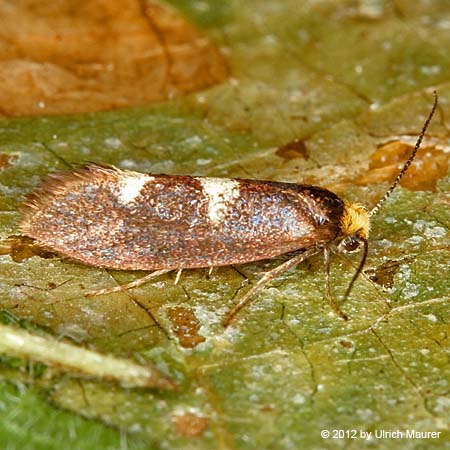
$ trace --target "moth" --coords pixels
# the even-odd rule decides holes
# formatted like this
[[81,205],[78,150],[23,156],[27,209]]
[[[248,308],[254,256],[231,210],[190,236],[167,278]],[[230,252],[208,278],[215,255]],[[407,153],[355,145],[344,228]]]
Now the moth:
[[105,165],[90,164],[75,170],[52,174],[32,193],[26,197],[23,208],[20,229],[23,234],[34,239],[39,246],[84,264],[102,268],[126,270],[154,270],[149,275],[123,286],[98,291],[93,294],[102,294],[135,287],[167,272],[177,270],[179,275],[183,269],[210,268],[273,258],[286,254],[291,255],[288,259],[263,275],[240,299],[224,320],[225,327],[259,290],[279,275],[316,254],[323,253],[325,264],[326,292],[332,309],[343,319],[347,319],[332,296],[330,285],[330,253],[335,252],[354,252],[362,248],[362,258],[345,294],[345,299],[362,270],[368,254],[368,240],[371,218],[389,197],[414,159],[437,106],[437,96],[435,92],[434,104],[410,156],[389,189],[370,211],[360,204],[346,202],[327,189],[309,185],[258,180],[215,178],[139,173]]

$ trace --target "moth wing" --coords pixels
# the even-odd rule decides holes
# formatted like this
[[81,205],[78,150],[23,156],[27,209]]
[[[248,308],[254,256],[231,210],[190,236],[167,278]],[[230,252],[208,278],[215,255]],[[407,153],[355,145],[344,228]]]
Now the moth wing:
[[22,233],[37,240],[40,245],[83,263],[106,268],[138,270],[205,267],[233,264],[265,259],[332,240],[339,231],[339,218],[329,216],[342,202],[331,192],[309,186],[261,181],[144,174],[107,166],[89,165],[73,171],[52,175],[26,199],[21,226]]

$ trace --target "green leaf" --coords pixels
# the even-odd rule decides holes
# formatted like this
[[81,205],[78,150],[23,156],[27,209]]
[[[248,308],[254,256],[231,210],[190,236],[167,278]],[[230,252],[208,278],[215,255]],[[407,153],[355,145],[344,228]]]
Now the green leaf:
[[[252,263],[237,267],[216,268],[209,277],[206,270],[184,271],[178,285],[172,273],[134,290],[92,298],[84,298],[84,292],[130,282],[143,274],[86,267],[57,257],[34,257],[15,263],[8,254],[0,256],[0,307],[11,314],[17,327],[25,320],[53,336],[71,339],[73,343],[145,365],[151,362],[181,386],[178,392],[130,388],[53,369],[34,374],[23,360],[5,359],[1,371],[5,380],[19,380],[32,388],[18,391],[5,382],[0,389],[5,415],[0,438],[11,448],[44,448],[39,439],[49,448],[73,437],[73,448],[262,449],[385,448],[437,449],[450,448],[449,351],[450,178],[446,172],[437,178],[435,191],[413,191],[400,186],[373,221],[366,272],[342,307],[351,319],[346,323],[333,314],[325,296],[322,258],[315,258],[279,277],[240,312],[232,326],[225,330],[220,323],[245,288],[281,260]],[[86,161],[104,162],[139,171],[254,178],[313,183],[332,189],[345,199],[373,206],[389,186],[386,182],[361,185],[357,180],[369,171],[369,156],[390,140],[413,143],[432,105],[432,89],[437,89],[441,104],[424,143],[448,154],[447,118],[450,112],[448,9],[444,1],[416,2],[346,2],[253,1],[242,2],[172,1],[227,50],[233,78],[209,90],[156,106],[81,116],[4,120],[0,129],[0,153],[14,156],[0,172],[0,237],[16,234],[22,196],[32,191],[43,175]],[[361,256],[332,259],[332,286],[337,299],[343,295]],[[360,438],[360,431],[437,431],[439,438],[417,439]],[[306,155],[283,157],[276,149],[299,139],[305,144]],[[322,439],[322,430],[356,430],[357,438]]]

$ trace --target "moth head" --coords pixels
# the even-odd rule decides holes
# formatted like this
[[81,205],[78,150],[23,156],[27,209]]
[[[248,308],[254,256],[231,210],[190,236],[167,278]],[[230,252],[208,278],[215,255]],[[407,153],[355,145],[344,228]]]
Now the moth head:
[[[368,237],[370,229],[370,214],[364,206],[358,203],[353,204],[345,202],[340,224],[341,239],[337,246],[338,251],[346,253],[352,253],[357,251],[363,249],[362,257],[359,264],[345,293],[344,300],[348,297],[356,280],[363,269],[368,255]],[[331,291],[328,286],[329,297],[331,298]],[[346,320],[345,314],[339,314]],[[334,300],[329,300],[332,305],[334,305]],[[329,261],[327,264],[327,272],[329,269]],[[336,306],[335,311],[340,311]],[[329,280],[329,274],[326,279]]]
[[369,213],[363,205],[356,203],[355,204],[345,203],[344,210],[341,220],[341,234],[343,237],[338,246],[339,251],[347,253],[351,253],[359,250],[362,246],[366,245],[370,229],[370,217]]

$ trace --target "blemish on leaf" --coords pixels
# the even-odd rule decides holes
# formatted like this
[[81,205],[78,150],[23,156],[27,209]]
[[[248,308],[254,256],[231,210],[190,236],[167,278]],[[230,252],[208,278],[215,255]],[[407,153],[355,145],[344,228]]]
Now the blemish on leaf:
[[394,285],[394,276],[399,270],[400,265],[404,264],[411,261],[411,258],[406,258],[399,261],[393,260],[389,260],[376,268],[366,270],[365,273],[368,276],[370,280],[384,288],[392,288]]
[[180,306],[168,309],[168,316],[173,326],[173,331],[177,337],[181,346],[185,348],[193,348],[205,340],[205,337],[198,334],[201,325],[194,313],[191,309]]
[[14,262],[21,262],[34,256],[39,256],[43,258],[50,258],[54,256],[54,254],[44,249],[38,245],[36,243],[33,239],[25,236],[10,236],[0,242],[0,255],[10,255]]
[[201,417],[189,412],[182,415],[176,415],[172,416],[172,421],[174,424],[177,432],[181,435],[187,437],[197,437],[202,435],[208,423],[208,419],[205,417]]
[[[418,152],[415,160],[404,176],[400,184],[412,191],[435,191],[437,181],[447,175],[449,167],[449,160],[448,155],[442,150],[435,147],[422,147]],[[373,184],[386,182],[390,183],[394,180],[398,173],[399,168],[411,152],[414,147],[398,140],[394,140],[380,145],[372,155],[370,159],[369,171],[356,180],[356,184],[361,185]]]
[[274,411],[275,408],[273,404],[264,404],[260,406],[259,410],[263,412],[270,412]]
[[0,172],[1,172],[13,164],[18,160],[18,155],[2,153],[0,153]]
[[340,342],[339,340],[339,344],[343,347],[346,348],[350,349],[348,348],[353,348],[354,345],[353,342],[346,340],[342,340]]
[[288,161],[294,159],[298,158],[309,159],[309,154],[306,146],[303,140],[296,139],[278,148],[275,153],[280,157]]

